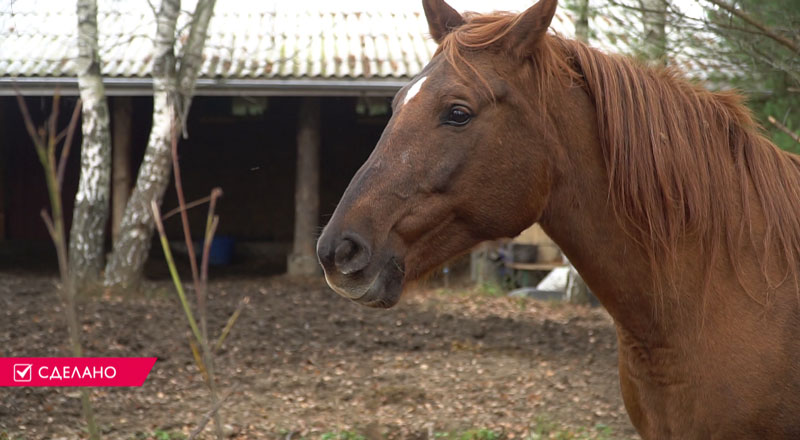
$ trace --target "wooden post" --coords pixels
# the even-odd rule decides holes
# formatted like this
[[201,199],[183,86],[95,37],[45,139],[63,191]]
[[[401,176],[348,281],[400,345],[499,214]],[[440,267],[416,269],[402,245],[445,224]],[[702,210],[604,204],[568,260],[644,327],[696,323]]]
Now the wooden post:
[[485,242],[478,245],[470,254],[470,275],[471,279],[476,285],[481,286],[485,284],[498,282],[495,268],[496,268],[490,257],[491,252],[496,246],[496,242]]
[[295,193],[295,219],[293,249],[287,260],[287,272],[291,275],[311,275],[320,273],[320,267],[317,261],[315,249],[315,239],[318,226],[319,200],[319,160],[320,138],[320,102],[318,98],[303,98],[300,106],[297,136],[297,169]]
[[112,138],[112,212],[112,238],[115,243],[119,233],[121,220],[123,216],[130,193],[132,183],[131,168],[132,104],[132,98],[125,96],[113,97],[112,124],[113,131]]

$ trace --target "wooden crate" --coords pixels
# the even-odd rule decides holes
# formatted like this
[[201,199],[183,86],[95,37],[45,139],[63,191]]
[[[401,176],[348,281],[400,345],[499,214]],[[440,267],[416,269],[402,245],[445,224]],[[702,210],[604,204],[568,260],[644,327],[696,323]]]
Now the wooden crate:
[[535,224],[524,231],[518,236],[514,238],[514,242],[537,245],[538,249],[538,254],[537,263],[548,264],[560,264],[562,260],[561,253],[558,247],[542,229],[538,224]]

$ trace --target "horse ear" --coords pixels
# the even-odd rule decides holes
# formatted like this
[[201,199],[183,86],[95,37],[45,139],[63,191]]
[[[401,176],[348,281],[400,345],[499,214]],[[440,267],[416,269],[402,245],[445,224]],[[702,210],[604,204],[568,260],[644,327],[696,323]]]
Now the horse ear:
[[510,30],[507,38],[511,38],[510,47],[522,57],[530,55],[536,46],[545,34],[554,16],[557,4],[557,0],[539,0],[536,4],[532,6],[518,16]]
[[464,20],[460,14],[443,0],[423,0],[423,8],[428,22],[430,33],[435,41],[440,44],[446,35],[453,29],[463,24]]

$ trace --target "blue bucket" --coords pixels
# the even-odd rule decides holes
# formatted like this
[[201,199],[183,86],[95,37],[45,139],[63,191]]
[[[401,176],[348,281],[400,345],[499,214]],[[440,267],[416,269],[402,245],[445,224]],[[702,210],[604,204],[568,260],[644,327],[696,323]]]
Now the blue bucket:
[[235,245],[235,241],[232,237],[226,236],[218,236],[213,238],[209,251],[209,264],[214,265],[225,265],[230,264],[233,258]]

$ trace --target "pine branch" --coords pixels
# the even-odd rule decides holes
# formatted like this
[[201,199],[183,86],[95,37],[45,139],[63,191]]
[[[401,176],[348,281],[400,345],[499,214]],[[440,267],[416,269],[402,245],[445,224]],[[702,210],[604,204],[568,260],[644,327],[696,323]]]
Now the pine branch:
[[737,17],[743,21],[760,30],[765,35],[782,45],[788,48],[800,56],[800,46],[799,46],[787,38],[775,32],[762,23],[756,20],[746,13],[735,8],[722,0],[704,0],[713,4]]

